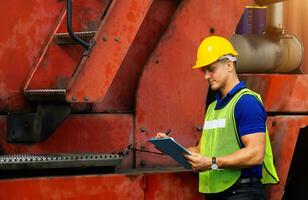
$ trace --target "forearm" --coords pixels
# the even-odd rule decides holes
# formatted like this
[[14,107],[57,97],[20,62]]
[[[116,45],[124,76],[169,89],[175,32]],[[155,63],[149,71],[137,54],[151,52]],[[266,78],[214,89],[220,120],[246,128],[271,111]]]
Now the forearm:
[[220,157],[217,158],[217,163],[220,168],[226,168],[237,169],[246,168],[257,165],[261,165],[263,161],[264,156],[264,152],[259,150],[260,151],[253,149],[247,148],[243,148],[229,155]]

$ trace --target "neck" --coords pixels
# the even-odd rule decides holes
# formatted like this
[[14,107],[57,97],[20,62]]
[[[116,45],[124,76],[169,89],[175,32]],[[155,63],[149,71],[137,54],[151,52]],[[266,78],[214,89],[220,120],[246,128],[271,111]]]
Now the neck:
[[229,92],[240,82],[238,78],[236,77],[232,79],[227,82],[224,88],[223,87],[220,91],[222,98],[224,98],[228,93]]

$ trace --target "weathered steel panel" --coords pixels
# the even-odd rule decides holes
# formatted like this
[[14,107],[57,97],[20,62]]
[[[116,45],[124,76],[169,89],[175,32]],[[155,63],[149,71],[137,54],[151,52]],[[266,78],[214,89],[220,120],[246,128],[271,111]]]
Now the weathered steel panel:
[[248,87],[249,88],[259,93],[263,99],[267,112],[279,112],[308,113],[308,93],[304,91],[308,91],[308,84],[307,86],[308,79],[308,75],[297,75],[267,74],[245,74],[240,76],[240,79],[246,82]]
[[139,173],[103,175],[82,176],[60,177],[47,177],[24,179],[0,180],[0,199],[12,200],[19,199],[29,200],[36,199],[111,199],[116,200],[124,199],[141,200],[148,199],[163,200],[167,199],[192,200],[204,199],[203,195],[198,193],[197,178],[192,172],[167,172],[165,173],[151,172],[144,173]]
[[143,175],[102,175],[100,176],[82,176],[60,177],[46,177],[38,178],[22,179],[0,180],[0,199],[12,200],[21,199],[25,200],[44,199],[51,199],[55,200],[62,199],[131,199],[141,200],[144,199],[144,192],[142,187],[143,183]]
[[[56,130],[46,141],[38,143],[20,144],[10,144],[6,142],[6,117],[1,115],[0,122],[0,144],[2,151],[6,154],[31,153],[80,153],[84,152],[103,153],[117,153],[124,150],[128,145],[133,143],[133,116],[128,114],[77,114],[73,115],[70,115]],[[128,168],[133,166],[133,155],[131,152],[130,155],[125,157],[123,161],[124,161],[121,167]]]
[[128,111],[133,112],[135,107],[136,89],[146,61],[158,43],[162,35],[168,26],[180,1],[178,0],[167,1],[163,0],[155,0],[152,5],[143,22],[122,64],[111,85],[102,101],[93,105],[92,112],[99,112],[106,111],[119,112]]
[[280,179],[280,183],[276,185],[270,186],[268,189],[268,199],[275,200],[280,200],[283,194],[291,163],[292,159],[299,133],[301,128],[308,126],[308,116],[301,116],[291,115],[289,116],[277,116],[268,118],[268,126],[271,139],[271,142],[273,153],[275,160],[275,165]]
[[[195,127],[203,128],[204,106],[206,91],[208,85],[201,71],[191,69],[195,62],[197,48],[201,40],[212,33],[225,36],[230,37],[234,31],[247,2],[249,1],[233,1],[195,0],[193,1],[182,1],[172,21],[157,47],[149,59],[144,69],[140,82],[137,94],[136,109],[136,144],[138,148],[145,145],[146,149],[156,151],[152,144],[147,143],[147,139],[154,136],[156,132],[172,129],[171,136],[175,138],[185,146],[194,146],[200,137],[200,133]],[[147,153],[137,152],[136,157],[136,164],[139,168],[142,165],[148,166],[175,165],[175,162],[166,156],[160,156]]]
[[20,0],[1,1],[0,11],[1,15],[0,22],[3,26],[0,33],[0,64],[1,68],[0,75],[0,109],[1,111],[21,109],[24,105],[24,100],[22,92],[28,74],[40,55],[48,41],[49,34],[54,28],[53,26],[61,12],[62,8],[64,7],[64,3],[60,1],[44,1],[44,3],[40,0],[28,0],[26,1]]
[[198,192],[198,175],[192,172],[186,172],[170,173],[151,173],[145,174],[145,199],[147,200],[168,199],[195,200],[199,200],[204,199],[204,196]]

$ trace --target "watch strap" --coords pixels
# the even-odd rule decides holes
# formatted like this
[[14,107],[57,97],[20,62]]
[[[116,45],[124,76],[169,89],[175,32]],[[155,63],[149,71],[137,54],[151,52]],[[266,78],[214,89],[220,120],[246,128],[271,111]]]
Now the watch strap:
[[212,164],[217,164],[216,159],[216,157],[212,157]]

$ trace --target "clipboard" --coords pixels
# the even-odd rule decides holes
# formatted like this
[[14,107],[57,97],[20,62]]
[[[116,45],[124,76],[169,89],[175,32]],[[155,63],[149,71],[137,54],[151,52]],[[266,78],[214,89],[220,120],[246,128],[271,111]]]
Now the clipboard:
[[190,169],[192,168],[190,163],[187,161],[183,155],[184,154],[192,155],[191,154],[186,148],[185,148],[178,143],[171,137],[167,138],[152,138],[148,140],[148,141],[156,146],[156,148],[164,153],[168,154],[170,156],[185,168]]

